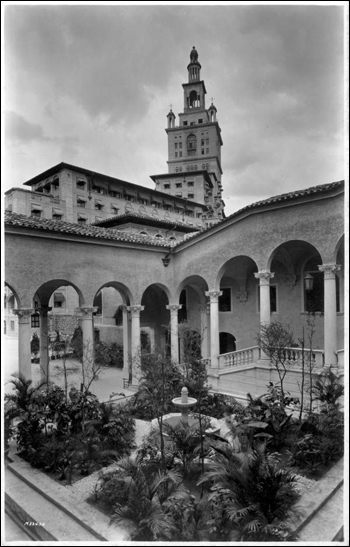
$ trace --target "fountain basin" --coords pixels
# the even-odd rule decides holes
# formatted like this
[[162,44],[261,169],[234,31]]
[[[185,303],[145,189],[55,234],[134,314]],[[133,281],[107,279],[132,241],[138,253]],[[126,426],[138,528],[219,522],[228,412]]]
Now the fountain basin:
[[187,397],[187,402],[183,402],[183,398],[181,397],[176,398],[172,399],[172,403],[176,406],[186,408],[188,408],[195,405],[197,403],[197,399],[191,397]]
[[[203,418],[210,419],[210,427],[205,430],[205,435],[208,436],[215,434],[220,434],[221,426],[217,419],[205,415],[201,415]],[[176,427],[180,423],[182,418],[182,414],[178,413],[170,413],[163,416],[163,423],[171,426],[172,427]],[[187,421],[188,425],[194,429],[199,426],[199,422],[198,417],[189,413]],[[152,429],[158,429],[158,423],[157,419],[153,419],[151,423]],[[165,432],[163,432],[166,444],[170,444],[170,439],[169,435]]]

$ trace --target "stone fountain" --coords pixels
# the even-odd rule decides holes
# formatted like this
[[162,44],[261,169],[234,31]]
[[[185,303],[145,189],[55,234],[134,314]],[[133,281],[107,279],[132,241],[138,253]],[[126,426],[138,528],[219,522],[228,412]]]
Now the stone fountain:
[[[189,410],[197,404],[197,399],[188,396],[188,391],[186,387],[183,387],[181,391],[181,397],[178,397],[171,400],[173,404],[180,409],[180,413],[170,413],[164,416],[163,417],[163,424],[166,424],[175,427],[181,422],[186,423],[190,426],[197,427],[199,424],[199,420],[197,416],[190,415]],[[210,418],[210,427],[204,431],[206,435],[221,433],[220,432],[220,425],[216,419],[203,415],[203,418]],[[158,426],[157,418],[152,421],[152,427],[157,428]],[[165,438],[169,436],[165,433],[163,433]]]

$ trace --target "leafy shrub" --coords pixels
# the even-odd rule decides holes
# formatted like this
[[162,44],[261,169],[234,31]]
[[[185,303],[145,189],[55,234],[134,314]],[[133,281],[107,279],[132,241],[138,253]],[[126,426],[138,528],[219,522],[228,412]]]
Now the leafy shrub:
[[105,447],[112,450],[116,450],[120,456],[124,455],[130,452],[131,449],[135,447],[134,441],[135,429],[135,420],[124,407],[116,407],[108,422],[102,426],[101,433]]
[[292,445],[290,450],[292,464],[306,470],[316,474],[320,467],[328,464],[341,458],[344,452],[344,415],[338,410],[337,406],[327,406],[323,408],[319,414],[315,413],[308,416],[302,423],[297,431],[297,437]]

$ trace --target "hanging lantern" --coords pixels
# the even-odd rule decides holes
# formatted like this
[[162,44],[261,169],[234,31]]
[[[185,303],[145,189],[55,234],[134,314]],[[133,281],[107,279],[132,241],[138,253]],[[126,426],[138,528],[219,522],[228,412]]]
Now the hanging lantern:
[[309,273],[307,273],[304,277],[304,282],[306,291],[310,291],[313,289],[313,285],[314,281],[313,276]]

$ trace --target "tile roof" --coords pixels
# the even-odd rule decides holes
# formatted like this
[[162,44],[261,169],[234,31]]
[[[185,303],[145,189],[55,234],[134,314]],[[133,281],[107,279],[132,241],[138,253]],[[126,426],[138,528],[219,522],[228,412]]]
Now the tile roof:
[[247,206],[232,214],[224,219],[226,220],[235,216],[241,213],[241,212],[259,207],[263,205],[267,205],[292,200],[309,195],[324,193],[328,191],[344,185],[344,180],[316,186],[279,195],[256,202]]
[[[276,203],[282,203],[288,201],[294,201],[300,198],[304,198],[305,196],[326,193],[337,188],[344,188],[344,180],[329,183],[287,193],[271,197],[251,204],[233,213],[224,219],[214,225],[207,228],[198,233],[191,234],[191,237],[195,238],[202,234],[214,229],[219,226],[222,227],[231,219],[237,218],[243,213],[247,212],[254,209],[257,209],[266,205],[272,205]],[[180,245],[185,242],[178,242],[177,245]]]
[[95,226],[106,227],[133,222],[139,224],[144,224],[152,226],[166,227],[168,228],[172,227],[176,230],[184,232],[190,232],[199,231],[200,228],[184,223],[182,223],[166,219],[162,219],[148,215],[137,213],[131,212],[123,214],[114,216],[110,218],[97,221],[92,224]]
[[168,248],[174,246],[174,240],[154,238],[147,236],[141,236],[122,231],[90,225],[83,225],[48,219],[43,218],[29,217],[25,215],[5,211],[5,225],[12,226],[16,226],[38,230],[52,232],[90,237],[99,239],[121,241],[151,245]]

